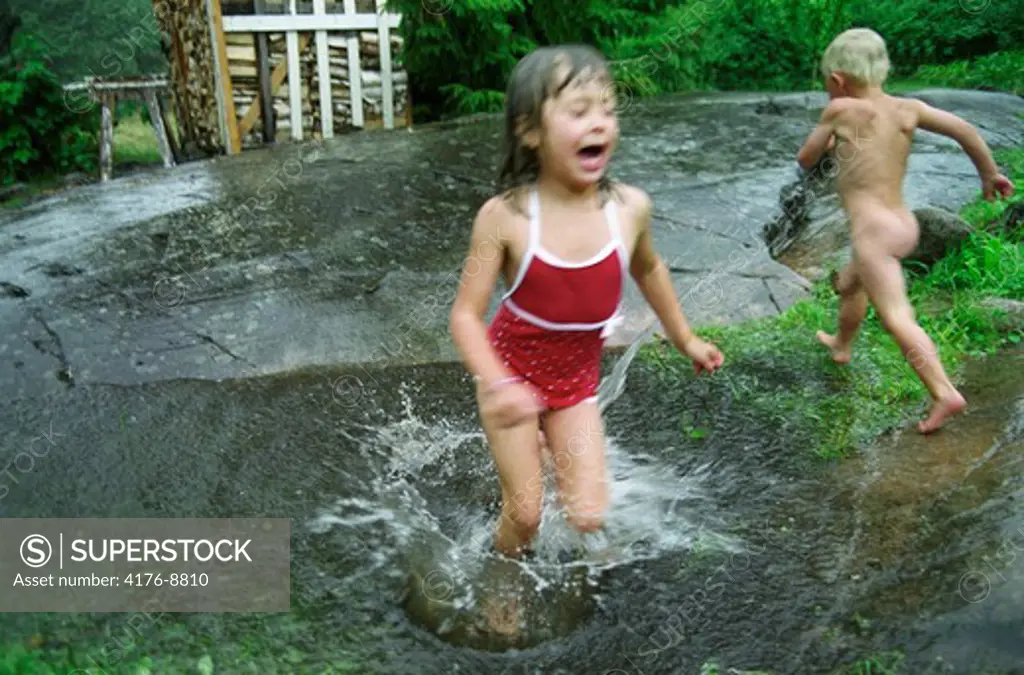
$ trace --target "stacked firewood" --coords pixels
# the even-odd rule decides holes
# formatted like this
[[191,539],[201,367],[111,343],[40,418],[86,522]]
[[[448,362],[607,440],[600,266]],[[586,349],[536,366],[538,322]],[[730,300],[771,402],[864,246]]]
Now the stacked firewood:
[[206,153],[218,153],[224,151],[220,125],[215,61],[205,0],[175,0],[172,10],[167,0],[154,0],[154,15],[168,41],[164,45],[169,64],[170,88],[175,112],[187,152],[192,145]]
[[[229,67],[237,116],[240,122],[252,104],[259,105],[259,72],[255,36],[247,33],[226,34]],[[383,122],[383,93],[379,52],[379,34],[375,31],[357,32],[359,40],[359,60],[364,108],[364,122],[367,127],[380,126]],[[332,102],[335,134],[352,129],[352,119],[347,42],[347,34],[332,31],[328,36]],[[309,33],[299,33],[301,47],[306,39],[305,47],[300,50],[300,66],[303,138],[322,134],[315,36]],[[407,93],[407,76],[402,67],[401,55],[402,37],[391,33],[393,95],[395,126],[405,125]],[[281,140],[291,135],[291,118],[289,88],[287,78],[274,94],[273,103],[276,119],[275,136]],[[287,42],[283,33],[269,33],[268,38],[268,62],[271,73],[281,63],[287,63]],[[262,118],[242,139],[245,146],[262,144]]]

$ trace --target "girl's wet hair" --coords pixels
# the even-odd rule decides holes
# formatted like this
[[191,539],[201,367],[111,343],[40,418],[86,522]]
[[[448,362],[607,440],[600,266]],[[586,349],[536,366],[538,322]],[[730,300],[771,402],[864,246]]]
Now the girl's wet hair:
[[[585,80],[596,78],[613,84],[606,60],[597,49],[583,43],[540,47],[520,60],[511,73],[505,96],[505,127],[503,159],[498,178],[499,185],[507,191],[506,197],[518,192],[517,188],[537,180],[539,169],[539,163],[536,151],[521,144],[518,131],[539,128],[542,123],[543,104],[547,99],[556,97],[570,84],[579,78]],[[606,197],[612,182],[605,173],[599,181],[599,191]]]

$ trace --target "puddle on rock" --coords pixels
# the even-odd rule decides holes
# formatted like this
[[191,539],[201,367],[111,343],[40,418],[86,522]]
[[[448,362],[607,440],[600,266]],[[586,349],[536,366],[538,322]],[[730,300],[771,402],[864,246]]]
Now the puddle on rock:
[[[176,614],[141,637],[136,648],[160,660],[165,672],[189,672],[198,653],[210,653],[218,673],[281,672],[282,654],[288,654],[287,672],[324,672],[340,666],[371,673],[697,673],[706,661],[737,670],[831,674],[857,658],[902,649],[906,672],[976,674],[975,664],[1008,674],[1023,661],[1020,555],[1024,545],[1020,504],[1021,355],[1006,354],[972,366],[965,387],[972,413],[928,439],[910,433],[886,439],[838,466],[795,461],[797,452],[769,421],[730,401],[728,378],[681,381],[667,388],[656,366],[636,361],[604,390],[613,504],[604,538],[581,538],[566,526],[549,490],[536,558],[519,566],[491,566],[490,534],[497,511],[497,483],[473,407],[473,385],[459,365],[445,364],[366,371],[312,369],[280,376],[218,382],[178,381],[134,387],[84,386],[50,397],[14,401],[0,412],[3,448],[17,453],[51,425],[59,440],[0,502],[1,517],[186,517],[267,516],[292,518],[292,613],[268,615]],[[39,634],[58,649],[87,650],[124,625],[130,615],[4,615],[0,621],[4,637],[24,642]],[[503,594],[512,587],[528,627],[509,640]],[[356,373],[371,386],[353,396],[339,396],[335,385]],[[815,386],[816,373],[778,373],[787,386]],[[701,439],[680,432],[683,415],[705,420]]]

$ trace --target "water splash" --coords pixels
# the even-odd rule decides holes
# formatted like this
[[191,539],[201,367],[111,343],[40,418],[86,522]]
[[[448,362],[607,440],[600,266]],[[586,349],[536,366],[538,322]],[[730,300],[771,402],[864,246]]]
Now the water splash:
[[[666,552],[700,549],[742,552],[742,542],[720,533],[725,527],[716,517],[717,508],[703,487],[711,476],[707,465],[685,473],[638,449],[624,447],[615,437],[614,429],[606,429],[606,460],[610,502],[602,530],[582,535],[569,526],[558,498],[550,457],[546,457],[542,517],[531,558],[512,561],[493,553],[493,533],[498,511],[497,478],[483,432],[473,423],[448,420],[428,421],[418,414],[409,391],[401,391],[406,409],[399,419],[379,427],[363,427],[364,437],[354,439],[374,474],[363,495],[344,498],[321,510],[309,523],[313,532],[324,533],[335,527],[359,529],[364,539],[368,529],[377,543],[374,557],[350,584],[386,565],[408,570],[414,579],[415,613],[438,634],[465,643],[481,644],[470,636],[488,633],[467,625],[480,623],[473,613],[498,584],[511,580],[518,596],[530,595],[533,608],[546,608],[530,621],[530,639],[539,640],[566,633],[593,609],[599,577],[608,570],[663,556]],[[623,394],[629,366],[654,331],[653,324],[632,342],[601,384],[598,401],[602,412]]]

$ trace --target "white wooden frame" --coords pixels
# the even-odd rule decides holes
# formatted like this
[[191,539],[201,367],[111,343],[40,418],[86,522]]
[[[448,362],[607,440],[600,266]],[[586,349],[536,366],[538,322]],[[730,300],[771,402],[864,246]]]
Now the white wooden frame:
[[[401,21],[401,15],[390,13],[383,14],[355,13],[353,1],[351,13],[319,15],[315,14],[245,15],[228,15],[223,17],[223,31],[228,32],[285,32],[289,31],[312,32],[319,30],[334,31],[369,30],[377,29],[380,22],[385,23],[388,28],[397,28]],[[344,8],[349,9],[347,1]]]
[[[353,126],[361,129],[364,125],[364,112],[362,102],[362,81],[360,59],[359,41],[357,36],[350,33],[347,39],[347,56],[350,96],[351,113]],[[356,15],[356,9],[355,0],[344,0],[344,7],[346,15]]]
[[357,31],[377,30],[379,38],[383,117],[383,128],[394,129],[394,84],[390,38],[390,32],[401,24],[401,15],[383,11],[384,0],[375,0],[376,13],[356,13],[355,0],[344,0],[344,14],[326,14],[325,0],[313,0],[313,15],[299,15],[296,10],[296,0],[290,0],[289,14],[273,15],[238,15],[221,17],[223,32],[249,33],[260,32],[284,32],[286,36],[291,127],[291,137],[300,142],[303,137],[301,84],[299,63],[298,32],[314,32],[316,38],[317,70],[320,89],[320,119],[324,138],[333,138],[333,104],[327,32],[332,31],[344,31],[349,33],[346,40],[351,114],[353,127],[362,128],[365,123],[358,36],[351,34]]
[[381,73],[383,118],[385,128],[394,129],[394,113],[392,69],[390,43],[390,26],[387,20],[381,20],[385,15],[383,8],[384,0],[374,0],[378,15],[379,57]]

